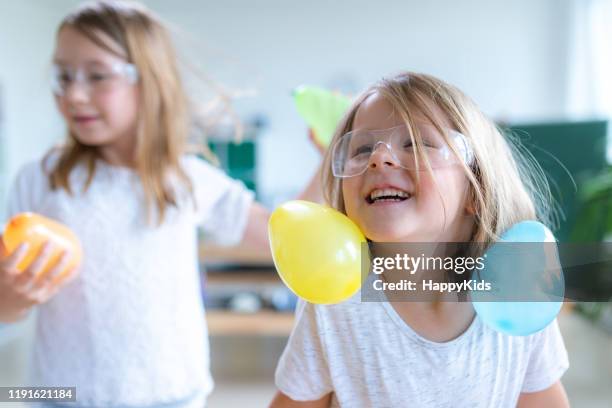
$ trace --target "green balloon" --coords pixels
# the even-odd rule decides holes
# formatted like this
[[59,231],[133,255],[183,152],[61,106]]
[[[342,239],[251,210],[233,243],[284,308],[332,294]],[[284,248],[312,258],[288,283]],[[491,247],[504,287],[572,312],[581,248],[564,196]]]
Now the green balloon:
[[294,92],[294,99],[299,114],[306,122],[308,126],[314,130],[316,139],[322,145],[328,147],[337,125],[351,105],[351,100],[347,97],[338,93],[334,93],[321,88],[309,86],[300,86]]

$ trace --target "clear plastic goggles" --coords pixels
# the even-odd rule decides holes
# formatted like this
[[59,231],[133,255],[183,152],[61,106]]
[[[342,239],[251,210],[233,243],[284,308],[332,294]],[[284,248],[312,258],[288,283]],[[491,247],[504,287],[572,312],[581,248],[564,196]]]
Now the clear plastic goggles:
[[98,66],[73,68],[53,63],[51,84],[53,93],[58,96],[63,96],[72,85],[78,84],[84,87],[88,93],[107,91],[121,84],[133,84],[137,82],[138,78],[138,73],[136,67],[132,64],[124,62],[117,62],[111,65],[102,65]]
[[[451,129],[444,129],[448,140],[460,154],[458,159],[445,139],[434,125],[418,125],[419,139],[423,142],[416,146],[407,126],[403,125],[394,128],[379,130],[356,130],[346,133],[338,139],[332,148],[332,170],[335,177],[343,178],[361,175],[366,171],[370,163],[371,156],[380,149],[387,149],[396,164],[404,169],[421,171],[428,169],[428,165],[432,168],[446,167],[463,162],[468,165],[472,162],[473,152],[464,135]],[[420,149],[421,155],[417,154]]]

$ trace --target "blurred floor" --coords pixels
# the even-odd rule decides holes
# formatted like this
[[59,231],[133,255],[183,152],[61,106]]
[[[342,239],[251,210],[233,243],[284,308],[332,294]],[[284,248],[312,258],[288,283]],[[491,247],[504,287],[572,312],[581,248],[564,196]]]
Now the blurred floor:
[[612,336],[576,314],[565,314],[559,320],[560,326],[569,356],[570,368],[562,379],[568,394],[572,407],[607,408],[612,407]]
[[208,401],[208,408],[246,407],[251,407],[256,408],[263,407],[267,407],[276,391],[274,384],[272,379],[261,379],[263,380],[240,381],[218,381],[214,390]]

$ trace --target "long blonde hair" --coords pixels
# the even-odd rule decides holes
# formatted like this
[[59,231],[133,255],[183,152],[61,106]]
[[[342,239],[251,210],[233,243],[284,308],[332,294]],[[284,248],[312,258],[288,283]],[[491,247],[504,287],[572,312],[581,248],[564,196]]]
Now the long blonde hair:
[[[331,146],[345,133],[351,131],[356,114],[362,103],[373,94],[377,94],[387,101],[410,129],[416,129],[413,118],[415,112],[422,113],[440,132],[445,126],[430,107],[431,102],[441,110],[453,129],[465,135],[473,153],[472,162],[462,166],[469,183],[469,199],[475,211],[475,224],[471,241],[486,245],[496,240],[505,229],[520,221],[538,219],[547,224],[551,223],[549,214],[551,195],[546,179],[539,165],[523,152],[522,147],[513,140],[507,140],[493,122],[482,113],[473,101],[457,88],[433,76],[417,73],[403,72],[392,77],[383,79],[369,88],[357,98],[338,126],[331,142]],[[324,196],[329,205],[346,214],[340,179],[334,177],[331,171],[331,149],[328,149],[324,158],[322,178]],[[415,139],[417,160],[428,161],[418,146],[424,144],[416,131],[411,134]],[[460,153],[453,148],[455,156]]]
[[[178,206],[178,190],[173,182],[178,180],[189,193],[193,193],[191,181],[179,164],[182,154],[188,151],[189,115],[188,100],[180,78],[175,51],[168,32],[158,18],[137,3],[118,1],[98,1],[83,5],[65,17],[58,29],[58,34],[66,27],[73,28],[99,46],[112,53],[117,53],[101,36],[107,36],[123,49],[129,62],[136,66],[139,76],[139,87],[140,91],[136,145],[135,165],[145,192],[147,219],[151,219],[152,209],[157,210],[158,222],[162,222],[169,206]],[[69,178],[71,171],[79,164],[86,165],[88,174],[84,189],[89,188],[94,176],[99,153],[96,147],[84,145],[69,130],[67,142],[59,149],[59,158],[48,176],[52,189],[63,188],[72,194]]]

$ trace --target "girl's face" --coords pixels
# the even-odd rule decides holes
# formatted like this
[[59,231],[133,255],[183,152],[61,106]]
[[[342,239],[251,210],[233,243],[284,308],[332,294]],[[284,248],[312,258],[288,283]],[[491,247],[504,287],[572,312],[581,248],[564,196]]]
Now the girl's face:
[[[433,169],[433,174],[425,170],[419,172],[420,181],[417,185],[416,170],[407,170],[399,165],[386,147],[380,146],[372,152],[365,172],[360,175],[342,179],[342,191],[347,215],[355,222],[369,239],[376,242],[461,242],[469,240],[473,225],[473,219],[466,207],[468,181],[459,164],[455,164]],[[375,130],[388,129],[405,124],[400,117],[395,114],[391,105],[376,93],[366,99],[359,108],[353,124],[353,129]],[[432,104],[431,108],[446,127],[451,128],[443,113]],[[384,190],[386,195],[399,195],[398,199],[381,199],[371,200]],[[416,123],[431,124],[424,116],[415,115]]]
[[[72,27],[66,26],[59,32],[54,55],[55,95],[57,105],[71,132],[82,144],[98,147],[104,158],[117,162],[130,162],[133,156],[137,126],[138,110],[138,87],[129,80],[124,68],[128,67],[125,60],[96,44]],[[117,45],[117,54],[124,55],[123,51]]]

